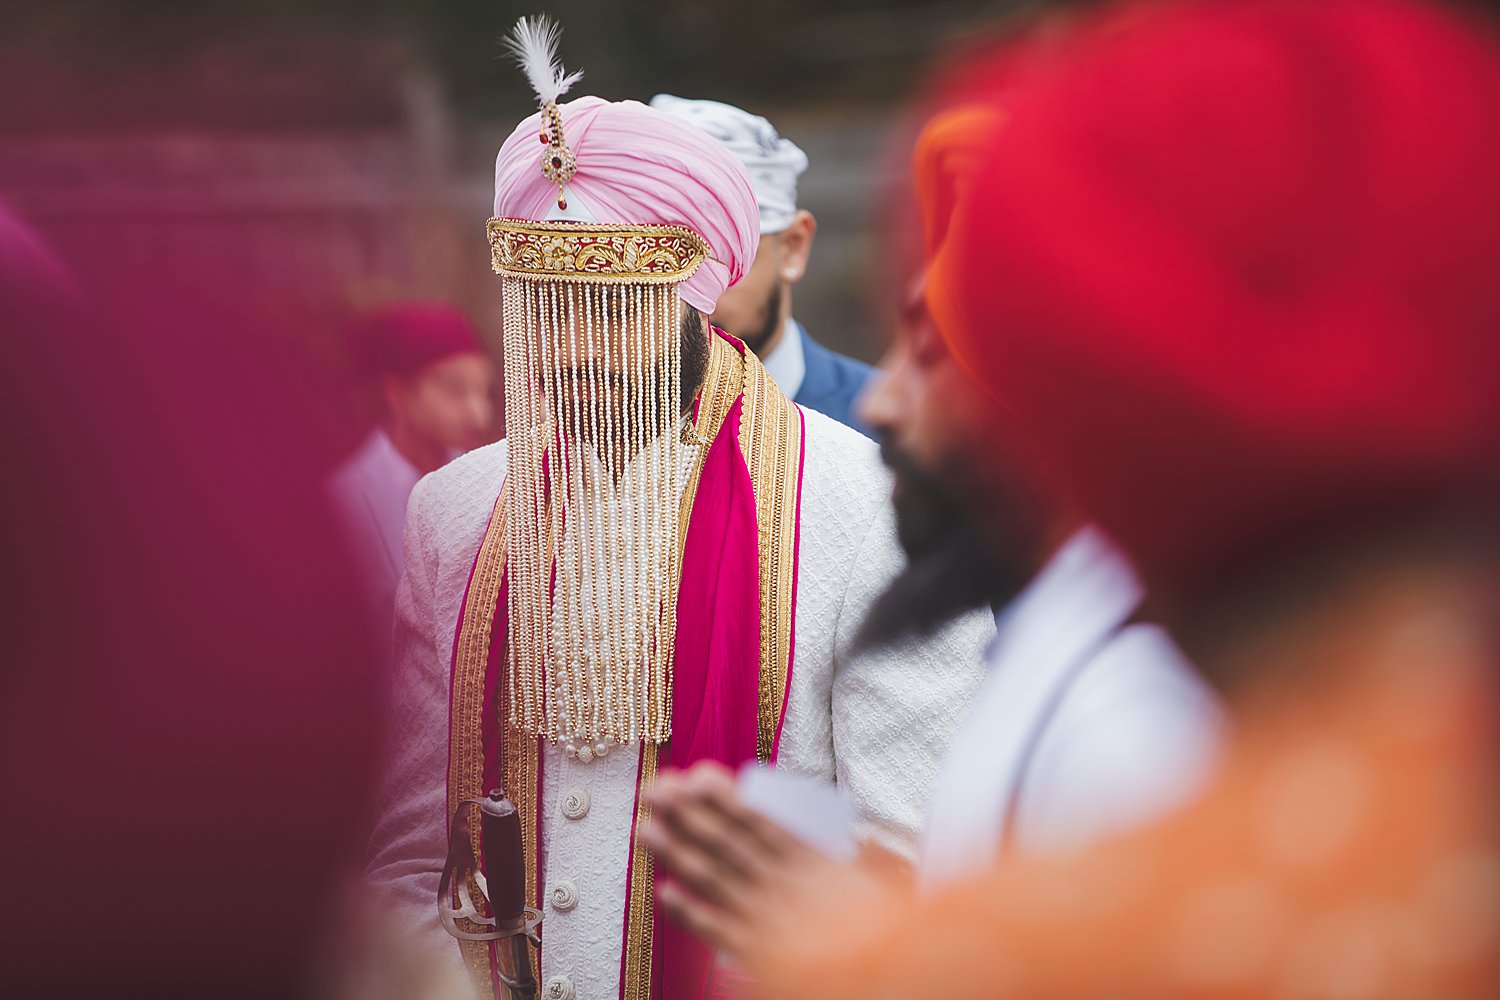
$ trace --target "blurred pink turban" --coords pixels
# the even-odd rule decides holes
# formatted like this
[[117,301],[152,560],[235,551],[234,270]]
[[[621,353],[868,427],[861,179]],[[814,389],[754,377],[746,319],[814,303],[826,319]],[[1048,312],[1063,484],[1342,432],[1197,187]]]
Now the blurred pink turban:
[[565,189],[570,208],[565,214],[557,209],[557,187],[543,175],[540,163],[541,114],[522,120],[497,156],[494,211],[495,217],[538,221],[565,218],[598,223],[677,225],[691,229],[706,240],[711,256],[678,291],[684,302],[705,313],[712,313],[722,292],[741,278],[754,259],[760,235],[758,205],[743,165],[722,144],[698,127],[635,101],[609,102],[591,95],[559,105],[566,140],[576,156],[578,170]]
[[368,319],[359,331],[360,347],[372,372],[378,374],[413,375],[437,361],[459,354],[484,354],[485,350],[480,335],[467,314],[456,306],[440,302],[411,301],[387,306]]

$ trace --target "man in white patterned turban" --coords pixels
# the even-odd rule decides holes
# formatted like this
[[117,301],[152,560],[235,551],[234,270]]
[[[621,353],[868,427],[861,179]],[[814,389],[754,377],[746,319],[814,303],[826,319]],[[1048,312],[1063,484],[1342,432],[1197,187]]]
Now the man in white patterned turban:
[[[708,316],[757,254],[760,214],[744,165],[701,129],[637,102],[557,101],[572,82],[553,61],[554,28],[523,21],[515,44],[543,105],[500,148],[489,245],[502,284],[507,440],[476,450],[422,480],[411,494],[405,543],[406,575],[397,594],[393,744],[373,842],[370,876],[441,950],[467,969],[481,996],[503,996],[505,978],[531,966],[546,997],[703,997],[724,980],[713,954],[656,908],[654,866],[637,837],[656,773],[712,759],[732,768],[757,762],[839,787],[861,816],[860,837],[908,854],[959,705],[977,688],[979,655],[994,626],[977,614],[926,638],[876,653],[849,653],[849,639],[901,562],[885,474],[875,445],[854,431],[787,398],[746,345],[709,325]],[[500,788],[519,812],[514,883],[493,877],[503,851],[488,844],[469,804]],[[494,939],[523,902],[543,918],[542,946]]]
[[728,104],[710,100],[692,100],[659,93],[649,105],[698,126],[724,145],[745,166],[759,210],[761,235],[754,258],[744,277],[720,297],[712,317],[714,324],[744,341],[756,354],[783,393],[800,406],[812,409],[869,434],[854,403],[874,373],[872,366],[833,351],[812,338],[792,314],[792,289],[807,273],[817,227],[814,214],[798,206],[797,181],[809,163],[803,150],[779,133],[767,119]]

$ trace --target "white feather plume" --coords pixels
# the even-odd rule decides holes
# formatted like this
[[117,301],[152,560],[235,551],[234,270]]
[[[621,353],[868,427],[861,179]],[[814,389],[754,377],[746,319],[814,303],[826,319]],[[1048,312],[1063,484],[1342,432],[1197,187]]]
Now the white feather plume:
[[561,31],[560,26],[542,14],[531,18],[520,18],[507,40],[507,49],[523,69],[542,106],[555,101],[569,90],[583,75],[581,70],[566,75],[557,58],[557,50]]

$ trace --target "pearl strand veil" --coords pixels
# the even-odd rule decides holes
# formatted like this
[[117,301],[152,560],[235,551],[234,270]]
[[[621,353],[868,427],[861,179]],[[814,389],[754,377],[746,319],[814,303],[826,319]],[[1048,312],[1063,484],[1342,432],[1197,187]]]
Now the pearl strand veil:
[[679,509],[687,481],[682,433],[680,302],[673,284],[595,284],[508,278],[503,282],[505,386],[509,463],[504,512],[507,519],[508,639],[512,725],[555,742],[602,751],[643,738],[660,744],[670,736],[671,652],[675,638],[675,598],[681,548]]
[[[507,645],[510,725],[564,746],[581,758],[640,740],[663,744],[671,735],[672,669],[683,526],[679,517],[698,445],[684,440],[680,287],[711,254],[702,236],[678,226],[491,219],[489,233],[495,270],[502,275],[505,394],[509,468],[502,505],[507,541]],[[518,22],[509,47],[535,89],[540,108],[540,171],[558,187],[558,208],[566,210],[566,189],[578,167],[556,102],[582,75],[565,73],[557,58],[558,27],[541,17]]]

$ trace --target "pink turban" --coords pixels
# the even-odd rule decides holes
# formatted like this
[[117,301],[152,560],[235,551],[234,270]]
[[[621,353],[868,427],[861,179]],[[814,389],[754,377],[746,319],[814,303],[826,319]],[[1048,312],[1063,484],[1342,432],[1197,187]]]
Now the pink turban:
[[[635,101],[609,102],[591,95],[559,105],[565,138],[577,158],[577,171],[565,190],[574,210],[562,216],[599,223],[677,225],[690,229],[707,241],[711,257],[680,288],[681,299],[704,313],[713,312],[720,294],[742,276],[754,259],[760,237],[758,204],[743,165],[713,137],[698,127]],[[520,123],[497,156],[494,211],[496,217],[539,221],[557,217],[557,187],[543,175],[540,162],[541,115],[533,115]]]

